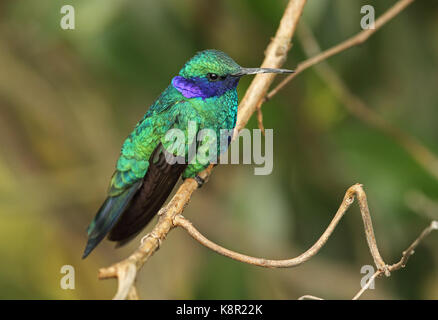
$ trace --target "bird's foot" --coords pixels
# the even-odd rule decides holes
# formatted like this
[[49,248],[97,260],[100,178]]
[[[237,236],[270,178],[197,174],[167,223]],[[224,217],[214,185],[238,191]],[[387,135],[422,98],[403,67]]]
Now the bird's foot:
[[197,174],[194,178],[194,179],[197,183],[198,184],[198,188],[200,188],[204,185],[205,181],[206,180],[202,178],[198,175]]
[[160,248],[161,244],[161,239],[156,235],[154,235],[156,234],[152,232],[147,234],[143,237],[142,237],[141,241],[141,245],[143,245],[145,241],[149,238],[151,238],[156,239],[158,243],[157,247],[157,251]]

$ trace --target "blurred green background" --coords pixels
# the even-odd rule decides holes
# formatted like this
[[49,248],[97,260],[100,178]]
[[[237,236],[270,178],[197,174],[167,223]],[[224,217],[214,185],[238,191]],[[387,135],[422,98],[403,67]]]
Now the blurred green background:
[[[212,48],[223,50],[243,66],[256,67],[262,62],[265,48],[274,34],[287,1],[247,0],[208,1],[204,0],[139,0],[131,1],[113,0],[29,1],[2,0],[0,4],[0,299],[109,299],[116,292],[116,281],[97,281],[97,270],[128,256],[139,245],[140,237],[125,247],[115,250],[112,243],[105,241],[84,261],[80,259],[86,240],[85,229],[103,200],[121,145],[136,123],[185,62],[197,51]],[[329,84],[312,69],[300,75],[264,107],[264,127],[274,129],[274,172],[268,176],[254,176],[252,165],[224,165],[217,167],[208,184],[196,192],[184,214],[209,238],[231,249],[252,255],[273,258],[292,258],[310,247],[325,229],[338,207],[347,188],[357,182],[363,183],[367,193],[380,251],[388,264],[398,260],[402,252],[430,221],[438,216],[438,182],[392,139],[349,114]],[[354,204],[321,252],[309,262],[295,269],[270,270],[238,263],[205,249],[180,230],[174,230],[159,250],[140,272],[138,287],[141,299],[295,299],[307,293],[330,299],[350,299],[360,288],[361,266],[373,264],[367,247],[358,207]],[[328,61],[351,90],[384,118],[421,142],[434,153],[438,155],[438,1],[417,1],[362,45],[332,58]],[[406,268],[376,282],[376,289],[368,291],[363,298],[407,299],[438,299],[438,235],[432,234],[417,250]],[[377,17],[396,2],[388,0],[308,0],[302,20],[314,34],[322,48],[327,48],[360,31],[360,7],[365,4],[374,5]],[[62,30],[60,7],[73,4],[76,14],[76,30]],[[297,35],[284,67],[293,68],[306,57]],[[62,265],[75,266],[76,290],[61,290]],[[241,80],[238,94],[242,97],[251,80]],[[257,128],[254,116],[248,127]]]

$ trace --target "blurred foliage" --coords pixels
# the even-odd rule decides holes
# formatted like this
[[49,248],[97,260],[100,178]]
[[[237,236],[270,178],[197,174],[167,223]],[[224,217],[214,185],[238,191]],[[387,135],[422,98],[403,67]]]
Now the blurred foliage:
[[[0,298],[20,299],[104,299],[112,297],[116,287],[115,281],[97,281],[97,270],[127,256],[138,244],[139,238],[124,248],[116,250],[106,241],[84,262],[80,259],[86,240],[86,227],[103,200],[121,144],[135,124],[188,58],[197,51],[208,48],[222,49],[243,66],[254,67],[262,62],[264,49],[275,31],[287,1],[241,0],[206,1],[202,0],[124,1],[120,0],[22,1],[2,0],[0,7]],[[408,193],[415,190],[438,202],[438,181],[431,177],[394,141],[350,115],[328,86],[312,69],[298,77],[264,107],[265,128],[274,128],[274,170],[271,176],[254,176],[251,165],[219,166],[206,186],[196,193],[185,214],[210,238],[230,248],[253,255],[274,258],[293,257],[308,248],[327,226],[348,187],[357,182],[363,183],[367,193],[378,242],[385,260],[392,263],[429,222],[430,217],[410,209]],[[203,248],[182,231],[175,230],[141,272],[138,285],[142,299],[180,298],[295,299],[304,294],[333,298],[350,298],[359,290],[362,264],[373,264],[365,239],[358,209],[354,205],[320,254],[305,265],[290,270],[268,270],[242,264],[220,256]],[[437,154],[438,83],[438,1],[418,1],[362,45],[330,59],[330,63],[353,91],[386,119],[421,141]],[[438,236],[432,235],[418,249],[407,268],[376,284],[376,289],[366,293],[365,298],[438,298]],[[308,1],[303,18],[325,49],[360,31],[360,6],[372,3],[378,16],[396,1],[386,0],[351,1],[346,0]],[[61,265],[74,265],[76,272],[76,290],[62,290],[59,286]],[[76,30],[62,30],[60,9],[63,4],[73,4],[76,14]],[[285,67],[292,68],[306,57],[296,37]],[[238,94],[242,97],[251,79],[242,79]],[[251,119],[250,128],[256,128],[256,120]]]

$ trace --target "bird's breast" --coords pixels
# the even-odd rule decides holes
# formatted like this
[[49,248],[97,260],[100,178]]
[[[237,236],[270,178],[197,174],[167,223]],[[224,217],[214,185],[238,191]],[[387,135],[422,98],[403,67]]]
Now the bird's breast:
[[203,99],[194,99],[192,106],[196,112],[194,121],[196,121],[204,128],[208,128],[216,130],[221,129],[230,129],[234,128],[237,114],[238,99],[236,90],[230,90],[220,96]]

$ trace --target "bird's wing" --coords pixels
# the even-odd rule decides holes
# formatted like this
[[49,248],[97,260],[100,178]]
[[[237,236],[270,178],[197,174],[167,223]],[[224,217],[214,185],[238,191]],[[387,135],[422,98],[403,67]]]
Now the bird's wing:
[[151,158],[149,167],[147,172],[138,191],[130,202],[120,218],[111,230],[109,234],[108,239],[112,241],[117,241],[119,246],[123,245],[128,242],[133,238],[144,228],[160,209],[168,197],[183,171],[188,164],[183,163],[179,164],[178,162],[171,164],[166,160],[166,150],[160,143],[155,150]]
[[[171,113],[172,109],[180,107],[185,101],[162,99],[160,96],[142,120],[137,125],[134,131],[126,140],[122,149],[122,152],[117,164],[116,170],[112,177],[107,198],[90,224],[87,230],[88,234],[88,240],[83,257],[84,258],[96,247],[114,226],[128,207],[135,196],[142,187],[145,181],[144,178],[146,176],[150,166],[150,159],[155,150],[160,143],[161,136],[175,124],[175,116]],[[163,107],[162,104],[168,104]]]

